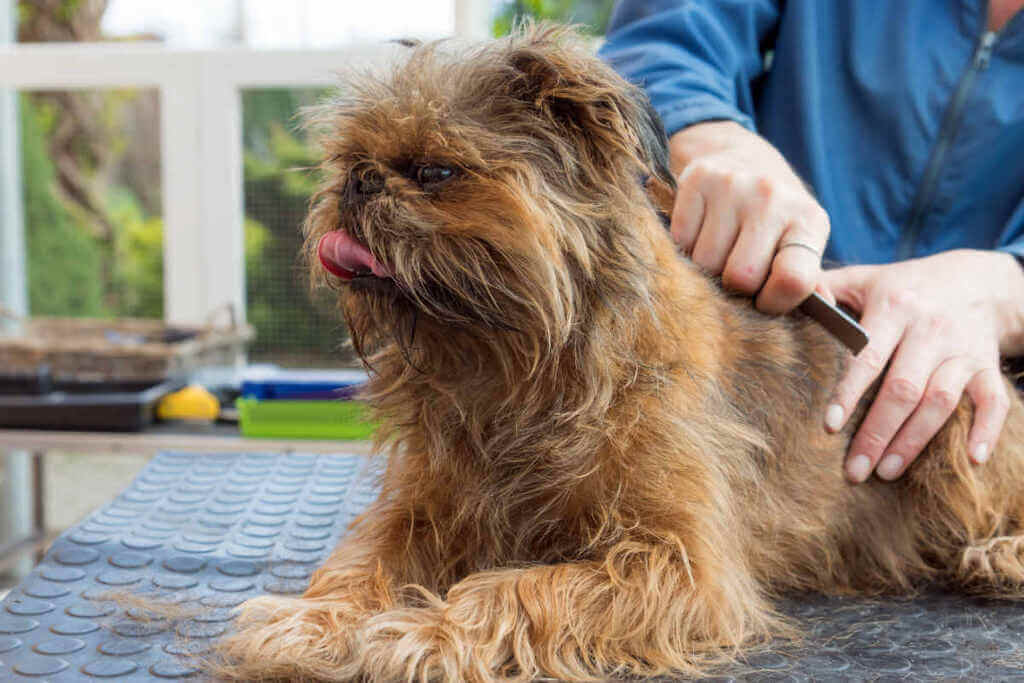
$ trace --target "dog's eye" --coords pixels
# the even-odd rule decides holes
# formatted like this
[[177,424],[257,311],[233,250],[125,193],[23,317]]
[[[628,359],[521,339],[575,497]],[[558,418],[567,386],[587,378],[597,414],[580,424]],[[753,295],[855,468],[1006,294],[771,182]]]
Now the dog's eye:
[[436,165],[423,165],[416,168],[416,179],[419,184],[424,186],[437,184],[451,179],[454,175],[454,171],[452,168]]

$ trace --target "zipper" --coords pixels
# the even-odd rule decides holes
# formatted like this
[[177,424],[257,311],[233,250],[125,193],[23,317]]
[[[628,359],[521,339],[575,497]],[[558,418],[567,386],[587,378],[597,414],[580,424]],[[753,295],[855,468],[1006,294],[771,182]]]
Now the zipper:
[[981,36],[968,67],[961,77],[943,117],[938,137],[927,165],[912,206],[909,219],[903,231],[897,260],[906,260],[912,256],[927,211],[931,206],[940,175],[958,129],[962,121],[965,105],[979,73],[988,67],[994,46],[998,37],[998,32],[986,30]]

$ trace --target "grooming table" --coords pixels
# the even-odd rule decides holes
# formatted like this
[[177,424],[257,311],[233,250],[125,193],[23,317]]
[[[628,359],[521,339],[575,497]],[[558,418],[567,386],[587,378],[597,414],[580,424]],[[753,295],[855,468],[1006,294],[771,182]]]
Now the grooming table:
[[[352,455],[204,455],[162,454],[156,457],[122,495],[56,540],[42,564],[4,600],[0,609],[0,681],[169,680],[200,677],[189,661],[175,655],[199,651],[228,628],[234,606],[259,593],[300,594],[311,573],[331,550],[350,521],[374,498],[373,473],[364,457]],[[1024,606],[932,594],[914,601],[870,601],[813,597],[787,602],[783,610],[795,618],[807,633],[803,642],[750,651],[743,664],[722,672],[722,680],[888,680],[929,678],[987,680],[1024,679]],[[190,620],[134,620],[135,610],[102,599],[111,592],[143,593],[185,605],[197,603],[209,609]]]

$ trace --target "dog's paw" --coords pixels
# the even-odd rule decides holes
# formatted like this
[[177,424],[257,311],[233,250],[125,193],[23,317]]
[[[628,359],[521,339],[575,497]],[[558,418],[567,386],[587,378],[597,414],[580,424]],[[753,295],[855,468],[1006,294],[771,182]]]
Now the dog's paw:
[[959,571],[960,579],[970,588],[1010,598],[1019,599],[1024,598],[1024,535],[995,537],[979,544],[968,546],[962,553]]
[[312,602],[307,600],[265,597],[251,600],[244,604],[238,618],[236,632],[220,641],[210,667],[217,676],[236,680],[311,679],[325,681],[350,681],[357,670],[354,623],[342,606]]
[[441,607],[420,607],[391,610],[374,616],[364,623],[359,637],[363,675],[372,680],[463,681],[470,683],[483,683],[493,681],[518,681],[532,679],[512,659],[505,637],[498,636],[499,629],[488,638],[478,629],[471,630],[450,621]]

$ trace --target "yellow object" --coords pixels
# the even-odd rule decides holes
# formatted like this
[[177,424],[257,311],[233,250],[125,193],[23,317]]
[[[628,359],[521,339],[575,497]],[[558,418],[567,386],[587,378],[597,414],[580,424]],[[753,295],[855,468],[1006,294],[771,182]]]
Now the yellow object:
[[220,404],[216,397],[200,385],[193,384],[162,398],[157,404],[156,412],[159,419],[164,420],[189,420],[212,421],[216,419],[220,412]]

